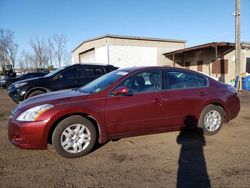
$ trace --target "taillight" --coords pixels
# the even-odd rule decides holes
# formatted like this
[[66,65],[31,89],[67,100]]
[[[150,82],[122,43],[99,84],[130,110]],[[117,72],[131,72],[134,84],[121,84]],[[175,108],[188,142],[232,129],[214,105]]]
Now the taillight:
[[227,90],[232,93],[237,93],[237,91],[232,85],[228,85],[227,83],[226,87],[227,85]]

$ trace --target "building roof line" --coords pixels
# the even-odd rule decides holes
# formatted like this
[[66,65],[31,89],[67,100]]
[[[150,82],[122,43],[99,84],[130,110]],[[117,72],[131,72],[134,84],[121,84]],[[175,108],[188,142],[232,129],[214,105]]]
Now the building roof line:
[[183,53],[185,52],[197,50],[211,47],[235,47],[235,43],[229,42],[210,42],[212,43],[207,43],[199,45],[186,48],[178,50],[177,50],[170,52],[169,52],[162,54],[166,56],[179,53]]
[[171,42],[184,43],[187,41],[185,40],[168,39],[158,38],[142,37],[134,36],[118,35],[107,34],[99,36],[92,38],[88,39],[80,43],[77,47],[72,50],[72,52],[73,52],[79,48],[79,47],[85,43],[97,40],[104,38],[113,38],[124,39],[141,40],[152,41],[167,42]]

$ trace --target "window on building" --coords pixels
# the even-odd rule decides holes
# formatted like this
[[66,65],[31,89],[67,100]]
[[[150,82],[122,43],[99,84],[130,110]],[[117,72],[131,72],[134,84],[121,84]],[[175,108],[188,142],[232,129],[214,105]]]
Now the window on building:
[[203,61],[201,60],[197,62],[197,71],[198,71],[202,72],[203,70]]
[[246,72],[250,73],[250,58],[246,58]]
[[176,63],[182,67],[184,67],[184,63],[182,62],[178,62]]
[[212,73],[215,74],[219,73],[222,74],[227,74],[228,72],[228,60],[226,59],[222,60],[217,60],[212,62]]
[[185,68],[189,69],[190,67],[190,62],[185,62]]

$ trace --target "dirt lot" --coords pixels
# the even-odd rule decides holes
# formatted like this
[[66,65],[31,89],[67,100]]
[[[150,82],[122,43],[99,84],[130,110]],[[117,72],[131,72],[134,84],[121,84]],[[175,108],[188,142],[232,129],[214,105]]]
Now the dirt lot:
[[6,90],[0,89],[0,187],[238,187],[250,187],[250,93],[243,93],[240,95],[241,103],[241,111],[237,119],[232,121],[223,127],[219,134],[209,137],[205,137],[193,131],[185,131],[130,138],[108,143],[86,156],[78,159],[66,159],[59,157],[51,145],[48,150],[22,150],[17,148],[9,143],[7,137],[6,121],[11,110],[15,105],[7,95]]

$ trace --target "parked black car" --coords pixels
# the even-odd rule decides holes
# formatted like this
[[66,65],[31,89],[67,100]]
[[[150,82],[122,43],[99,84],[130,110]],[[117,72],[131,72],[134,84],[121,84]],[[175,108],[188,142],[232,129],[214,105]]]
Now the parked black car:
[[33,73],[28,73],[21,75],[17,77],[8,77],[1,79],[0,80],[0,87],[4,88],[8,88],[8,86],[15,82],[31,78],[40,77],[42,77],[46,75],[47,74],[49,73],[47,72],[31,72]]
[[38,95],[52,91],[55,91],[64,89],[77,88],[82,86],[103,75],[107,73],[117,69],[118,68],[111,65],[82,64],[73,65],[58,69],[50,73],[43,77],[24,80],[15,83],[10,85],[8,89],[9,96],[17,103],[18,103],[28,98],[33,96]]

